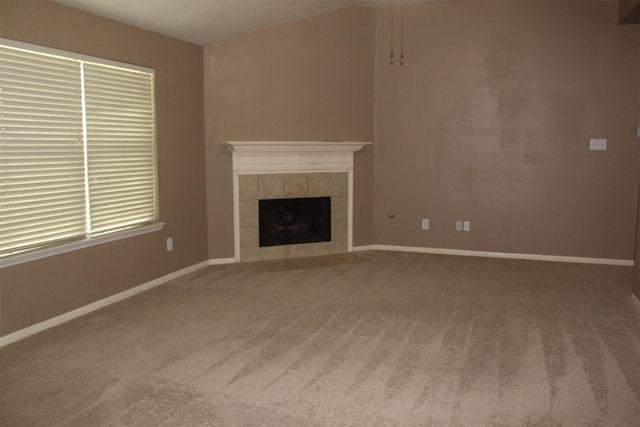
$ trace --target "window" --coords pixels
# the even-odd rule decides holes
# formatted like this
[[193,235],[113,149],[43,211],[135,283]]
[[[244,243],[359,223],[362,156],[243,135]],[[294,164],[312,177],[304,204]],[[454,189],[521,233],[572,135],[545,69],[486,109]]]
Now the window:
[[0,39],[0,258],[72,241],[84,241],[153,223],[157,220],[155,141],[154,70]]

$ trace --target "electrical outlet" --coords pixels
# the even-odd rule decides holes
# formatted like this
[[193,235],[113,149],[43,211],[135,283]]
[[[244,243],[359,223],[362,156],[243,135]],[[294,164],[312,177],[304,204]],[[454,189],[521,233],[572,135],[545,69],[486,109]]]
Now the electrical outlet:
[[166,239],[166,248],[167,252],[169,252],[173,250],[173,239],[174,238],[170,237]]
[[599,138],[595,138],[597,139],[590,139],[590,150],[595,151],[606,151],[607,149],[607,139]]
[[464,221],[463,226],[463,230],[466,232],[470,231],[470,221]]
[[422,219],[422,229],[424,230],[428,230],[429,228],[429,219]]
[[456,221],[456,231],[462,231],[463,225],[462,221]]

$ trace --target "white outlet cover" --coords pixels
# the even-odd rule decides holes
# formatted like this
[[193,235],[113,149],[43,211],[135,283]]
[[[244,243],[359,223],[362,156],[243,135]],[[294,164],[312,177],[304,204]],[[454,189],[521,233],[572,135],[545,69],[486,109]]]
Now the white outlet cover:
[[462,221],[456,221],[456,231],[462,231]]
[[595,151],[606,151],[607,149],[607,139],[601,138],[592,138],[594,139],[590,139],[590,150]]
[[173,249],[173,241],[172,237],[170,237],[166,239],[166,248],[167,252],[172,251]]
[[470,221],[464,221],[463,226],[464,231],[470,231]]
[[429,219],[422,219],[422,229],[426,230],[429,229]]

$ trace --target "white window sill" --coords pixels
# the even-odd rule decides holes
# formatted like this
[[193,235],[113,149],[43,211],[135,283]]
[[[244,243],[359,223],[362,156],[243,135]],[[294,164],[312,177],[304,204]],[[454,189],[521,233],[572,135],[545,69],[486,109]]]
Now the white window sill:
[[4,259],[0,259],[0,268],[7,267],[32,261],[73,251],[105,243],[132,237],[161,230],[164,226],[163,221],[150,224],[100,236],[44,248],[11,256]]

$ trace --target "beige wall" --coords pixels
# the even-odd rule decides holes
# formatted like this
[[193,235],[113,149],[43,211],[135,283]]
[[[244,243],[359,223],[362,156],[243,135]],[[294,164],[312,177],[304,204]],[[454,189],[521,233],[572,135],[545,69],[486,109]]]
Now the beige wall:
[[[141,30],[46,1],[0,1],[0,36],[8,38],[151,67],[156,69],[157,144],[160,217],[167,224],[163,231],[93,247],[0,270],[0,334],[4,335],[82,306],[207,259],[203,127],[202,48],[197,46]],[[169,253],[165,252],[165,239],[173,235],[175,250]]]
[[[347,8],[205,47],[205,122],[209,256],[213,258],[233,257],[232,163],[231,154],[222,143],[231,140],[346,140],[373,141],[374,39],[374,11],[366,8]],[[370,147],[355,154],[354,244],[371,244],[373,193],[373,155]]]
[[[640,115],[640,48],[640,26],[617,26],[618,2],[496,2],[437,2],[408,6],[404,9],[404,67],[389,65],[391,9],[382,7],[376,13],[376,121],[374,241],[379,244],[622,259],[631,260],[634,256],[638,182],[640,169],[635,131]],[[606,152],[588,152],[589,138],[608,138],[609,148]],[[455,220],[471,220],[471,232],[455,232]],[[420,218],[431,219],[431,231],[420,231]],[[396,55],[398,51],[399,26],[396,22]],[[395,211],[395,220],[387,219],[387,211]]]

